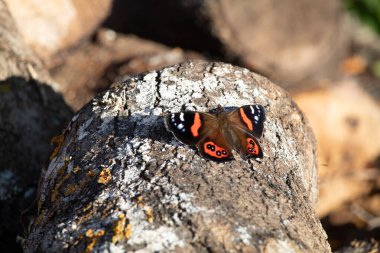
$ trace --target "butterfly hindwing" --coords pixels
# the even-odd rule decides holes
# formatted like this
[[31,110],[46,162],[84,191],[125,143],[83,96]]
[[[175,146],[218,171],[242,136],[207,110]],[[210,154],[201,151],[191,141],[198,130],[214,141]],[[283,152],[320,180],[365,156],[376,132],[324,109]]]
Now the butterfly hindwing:
[[263,157],[263,153],[262,149],[257,140],[254,136],[241,131],[240,130],[237,134],[240,140],[240,148],[237,150],[242,158],[245,159],[249,158],[260,159]]
[[210,129],[205,135],[202,140],[199,141],[196,145],[201,155],[206,158],[216,161],[226,161],[231,160],[233,159],[233,155],[219,129],[215,127],[212,130],[211,126],[209,129]]

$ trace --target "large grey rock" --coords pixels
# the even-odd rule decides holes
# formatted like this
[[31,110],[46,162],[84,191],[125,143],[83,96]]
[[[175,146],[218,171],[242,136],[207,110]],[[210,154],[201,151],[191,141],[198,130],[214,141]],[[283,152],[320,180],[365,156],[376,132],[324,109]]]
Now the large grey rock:
[[[24,246],[25,252],[72,252],[89,250],[119,252],[302,252],[330,252],[325,233],[315,215],[314,209],[317,198],[317,165],[315,140],[307,121],[286,92],[263,77],[244,69],[221,63],[189,62],[131,78],[96,97],[73,118],[62,137],[62,146],[43,174],[39,191],[39,211]],[[203,159],[195,150],[178,142],[164,129],[163,116],[168,112],[177,112],[183,108],[207,112],[219,104],[223,106],[238,106],[255,103],[261,104],[267,109],[263,137],[259,140],[264,151],[263,163],[238,158],[232,162],[218,163]]]

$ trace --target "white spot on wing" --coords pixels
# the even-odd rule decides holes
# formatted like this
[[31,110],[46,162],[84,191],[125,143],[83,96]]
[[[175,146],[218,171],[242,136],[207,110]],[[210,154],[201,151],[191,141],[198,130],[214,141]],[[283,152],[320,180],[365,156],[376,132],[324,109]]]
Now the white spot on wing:
[[184,128],[184,126],[181,122],[180,124],[178,124],[177,128],[180,130]]
[[254,106],[250,106],[251,112],[253,115],[255,112],[255,111],[253,107]]
[[180,114],[180,119],[183,123],[184,121],[184,113],[182,111]]

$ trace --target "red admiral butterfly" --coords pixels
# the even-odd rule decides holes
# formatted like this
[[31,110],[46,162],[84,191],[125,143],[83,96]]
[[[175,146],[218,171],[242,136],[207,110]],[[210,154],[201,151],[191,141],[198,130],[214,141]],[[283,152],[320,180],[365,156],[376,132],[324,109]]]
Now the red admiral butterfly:
[[263,130],[263,125],[265,118],[265,111],[262,105],[246,105],[229,112],[227,112],[219,105],[215,114],[206,113],[200,112],[188,111],[170,114],[165,117],[165,125],[168,131],[172,132],[175,137],[184,144],[192,146],[196,146],[202,156],[215,161],[227,161],[233,159],[232,149],[238,152],[243,159],[252,158],[258,160],[263,157],[263,152],[257,140],[262,134]]

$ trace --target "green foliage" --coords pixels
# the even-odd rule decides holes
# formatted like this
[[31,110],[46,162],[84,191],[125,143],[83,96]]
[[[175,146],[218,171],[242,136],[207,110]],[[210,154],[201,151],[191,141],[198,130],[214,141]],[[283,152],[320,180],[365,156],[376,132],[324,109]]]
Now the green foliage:
[[355,14],[356,15],[366,24],[379,34],[380,34],[380,0],[343,0],[344,3],[348,10]]

